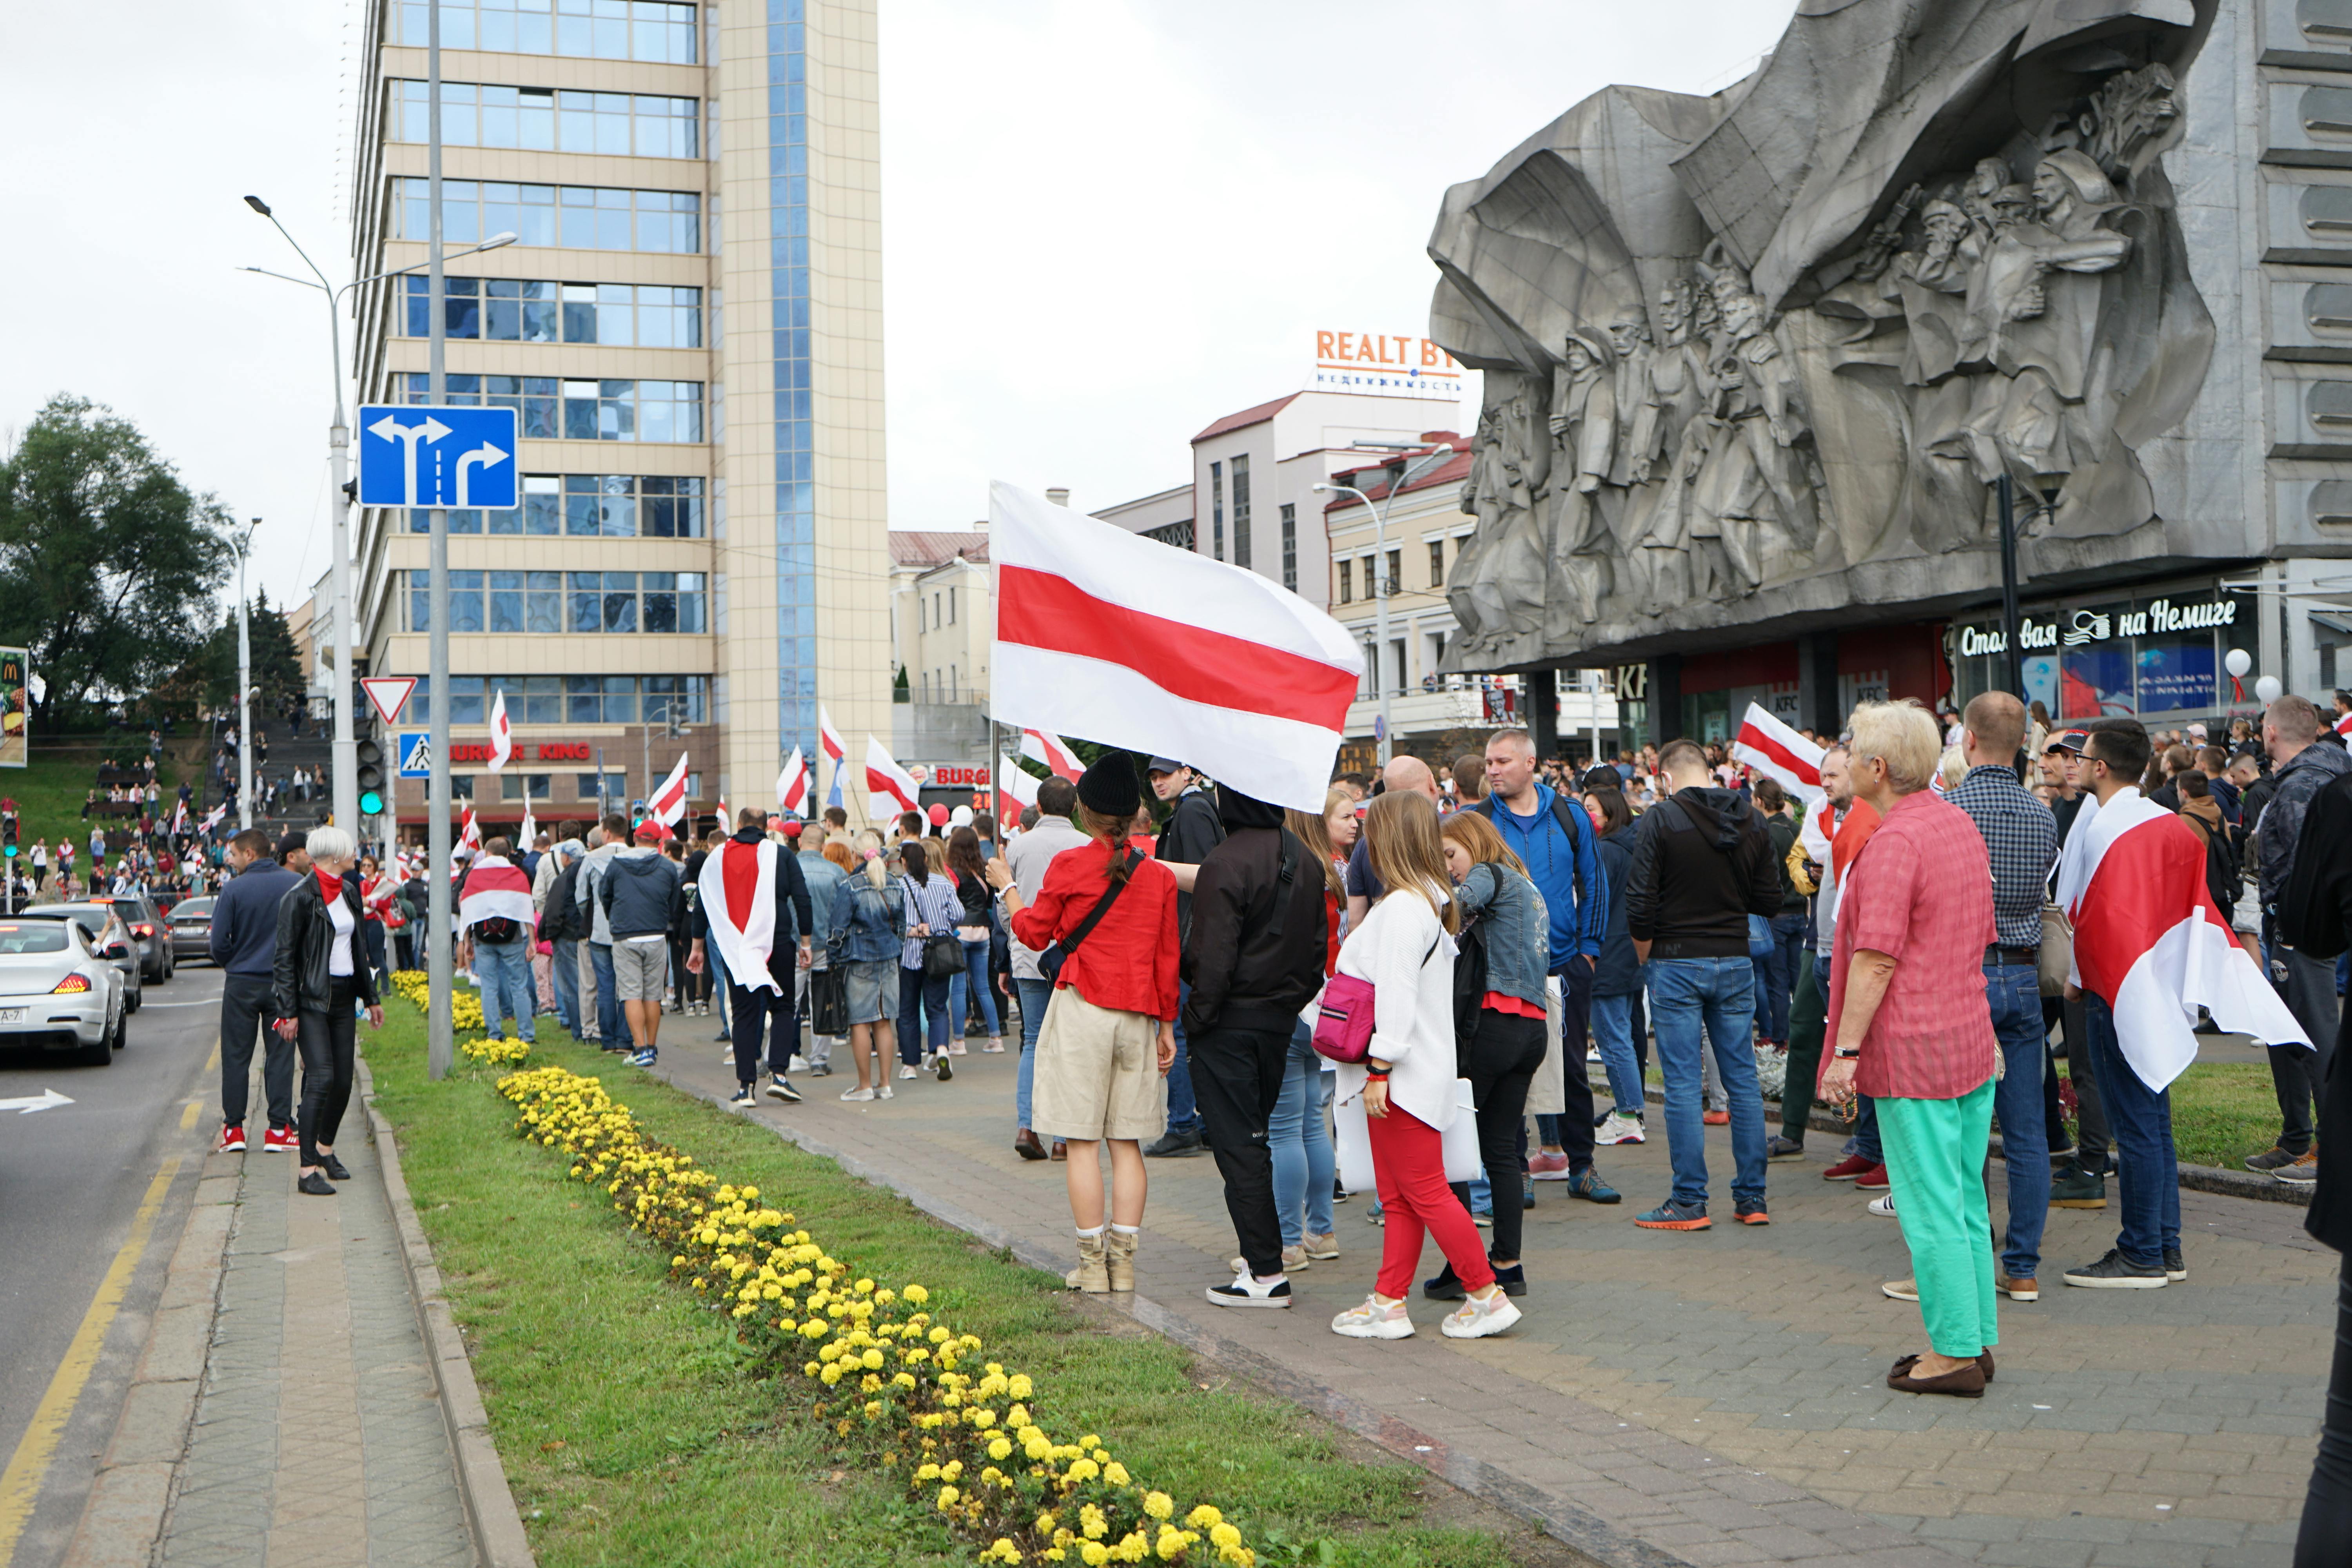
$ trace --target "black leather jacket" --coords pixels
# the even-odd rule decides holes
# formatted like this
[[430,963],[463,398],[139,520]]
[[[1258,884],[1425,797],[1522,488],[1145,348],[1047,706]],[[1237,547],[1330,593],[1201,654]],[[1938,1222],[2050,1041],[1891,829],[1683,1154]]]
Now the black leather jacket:
[[[307,875],[279,900],[278,914],[273,1005],[276,1016],[293,1017],[303,1012],[324,1014],[330,1006],[329,957],[333,931],[317,876]],[[362,910],[358,875],[352,871],[341,878],[341,898],[354,921],[352,941],[353,969],[352,979],[363,1004],[373,1007],[380,1002],[366,958],[360,924]]]

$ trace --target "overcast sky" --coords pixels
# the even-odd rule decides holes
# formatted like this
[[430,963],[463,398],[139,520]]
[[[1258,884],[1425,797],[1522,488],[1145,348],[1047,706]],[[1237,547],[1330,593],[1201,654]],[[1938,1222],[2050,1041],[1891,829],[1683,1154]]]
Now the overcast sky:
[[[987,481],[1068,486],[1087,510],[1186,480],[1189,436],[1217,416],[1301,386],[1318,328],[1406,335],[1423,333],[1433,272],[1423,250],[1445,185],[1473,176],[1582,96],[1614,80],[1692,91],[1723,87],[1776,40],[1791,0],[880,0],[887,362],[892,525],[953,528],[984,515]],[[342,220],[356,5],[341,0],[116,0],[116,4],[10,6],[0,35],[0,207],[15,220],[0,258],[0,427],[18,427],[58,391],[104,402],[136,421],[192,485],[262,524],[255,563],[273,599],[300,597],[326,568],[327,316],[320,295],[235,268],[302,269],[285,242],[238,198],[261,193],[332,279],[351,275]]]

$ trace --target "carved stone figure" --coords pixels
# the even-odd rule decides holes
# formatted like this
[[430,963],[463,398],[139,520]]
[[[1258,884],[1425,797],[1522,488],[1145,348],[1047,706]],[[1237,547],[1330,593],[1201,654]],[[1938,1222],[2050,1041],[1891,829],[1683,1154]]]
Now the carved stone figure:
[[1483,179],[1451,190],[1430,250],[1440,269],[1432,334],[1490,380],[1472,486],[1479,527],[1449,586],[1463,629],[1451,656],[1467,668],[1530,661],[1770,614],[1776,588],[1803,584],[1811,606],[1883,596],[1889,583],[1914,582],[1924,597],[1990,570],[1990,483],[2005,474],[2031,498],[2055,498],[2030,523],[2037,537],[2121,540],[2156,515],[2139,447],[2180,425],[2210,361],[2213,325],[2196,292],[2162,153],[2183,135],[2179,90],[2218,0],[1804,0],[1779,47],[1747,82],[1706,99],[1613,87],[1576,107]]

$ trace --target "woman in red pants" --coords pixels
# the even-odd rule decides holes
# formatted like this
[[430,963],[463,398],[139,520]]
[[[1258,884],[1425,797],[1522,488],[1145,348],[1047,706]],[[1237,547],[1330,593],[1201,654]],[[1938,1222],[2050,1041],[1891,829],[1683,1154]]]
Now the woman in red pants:
[[1339,1067],[1340,1102],[1360,1093],[1367,1116],[1376,1182],[1385,1217],[1382,1263],[1374,1291],[1364,1303],[1334,1317],[1333,1331],[1355,1339],[1402,1339],[1414,1333],[1404,1301],[1417,1272],[1425,1232],[1435,1239],[1468,1297],[1441,1325],[1446,1337],[1475,1338],[1498,1333],[1517,1321],[1521,1313],[1499,1287],[1472,1219],[1445,1183],[1441,1136],[1458,1112],[1453,1002],[1454,934],[1460,928],[1434,805],[1418,792],[1392,791],[1375,798],[1364,820],[1368,858],[1385,893],[1344,942],[1337,968],[1374,986],[1374,1027],[1366,1061]]

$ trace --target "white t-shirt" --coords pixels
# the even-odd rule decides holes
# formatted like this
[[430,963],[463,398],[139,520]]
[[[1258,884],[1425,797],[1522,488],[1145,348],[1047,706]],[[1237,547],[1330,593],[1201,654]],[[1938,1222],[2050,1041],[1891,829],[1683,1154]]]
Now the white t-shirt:
[[354,973],[351,941],[356,922],[343,900],[339,896],[326,900],[328,915],[334,932],[329,960],[330,977],[351,977]]

